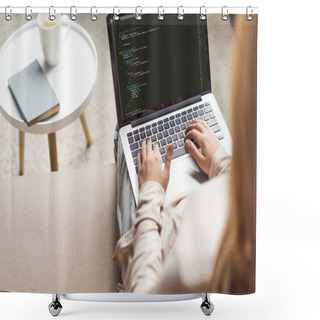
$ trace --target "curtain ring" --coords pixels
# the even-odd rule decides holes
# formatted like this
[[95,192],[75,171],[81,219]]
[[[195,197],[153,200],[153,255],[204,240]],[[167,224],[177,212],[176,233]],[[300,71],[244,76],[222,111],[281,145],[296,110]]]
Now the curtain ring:
[[[159,6],[158,9],[158,18],[157,16],[158,20],[164,20],[164,10],[163,6]],[[160,9],[162,9],[162,13],[160,13]]]
[[[253,19],[253,15],[252,17],[253,11],[253,10],[251,6],[248,6],[246,9],[246,20],[248,21],[252,21]],[[251,8],[251,14],[249,14],[249,8]]]
[[53,13],[52,15],[52,10],[54,14],[56,10],[55,10],[54,6],[50,6],[49,9],[49,14],[48,16],[49,20],[53,21],[57,18],[56,17]]
[[[96,21],[97,19],[97,10],[95,6],[92,6],[90,12],[91,19],[92,21]],[[93,9],[95,9],[95,14],[93,13]]]
[[76,16],[77,10],[75,6],[71,6],[70,9],[70,18],[73,22],[74,21],[77,19],[77,14]]
[[[91,19],[92,21],[96,21],[97,19],[97,10],[95,6],[92,6],[90,12]],[[93,12],[94,8],[95,10],[95,15]]]
[[[141,18],[142,10],[141,6],[136,6],[135,11],[135,19],[137,20],[141,20],[142,16]],[[138,15],[138,8],[140,12]]]
[[12,20],[12,17],[8,12],[12,13],[12,11],[10,7],[11,6],[6,6],[5,9],[5,17],[6,21],[8,21]]
[[184,16],[184,10],[183,6],[179,6],[177,12],[177,19],[179,20],[183,20]]
[[222,6],[221,11],[221,19],[224,21],[228,20],[228,10],[227,6]]
[[[115,6],[113,9],[113,19],[115,20],[119,20],[120,16],[119,18],[120,10],[118,7],[119,6]],[[116,11],[117,9],[117,13]]]
[[25,20],[29,21],[32,20],[32,14],[31,16],[32,10],[30,6],[26,6],[25,9]]
[[206,18],[207,10],[205,6],[201,6],[200,9],[200,20],[206,20]]

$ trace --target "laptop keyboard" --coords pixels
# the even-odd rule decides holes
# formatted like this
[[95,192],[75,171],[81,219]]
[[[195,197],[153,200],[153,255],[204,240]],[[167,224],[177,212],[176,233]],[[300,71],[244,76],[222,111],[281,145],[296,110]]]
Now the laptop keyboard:
[[[224,138],[211,106],[209,102],[191,107],[188,109],[174,115],[168,116],[168,117],[154,122],[138,129],[133,130],[127,134],[128,141],[132,155],[133,161],[137,173],[137,155],[141,147],[143,138],[147,140],[151,139],[153,145],[158,144],[161,157],[161,162],[165,163],[166,149],[168,145],[173,144],[173,152],[172,159],[176,158],[187,153],[187,151],[184,146],[184,138],[186,129],[193,119],[197,119],[205,121],[217,136],[220,141]],[[199,147],[198,143],[194,142],[198,149]]]

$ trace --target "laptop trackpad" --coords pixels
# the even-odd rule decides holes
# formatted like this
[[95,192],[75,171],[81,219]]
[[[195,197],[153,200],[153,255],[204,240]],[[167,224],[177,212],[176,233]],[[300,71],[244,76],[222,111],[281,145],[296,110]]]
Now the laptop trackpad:
[[204,174],[195,162],[192,157],[187,157],[189,158],[178,159],[171,164],[170,177],[169,183],[166,194],[166,204],[170,202],[175,199],[178,195],[182,193],[189,192],[198,188],[200,184],[208,180],[208,176]]

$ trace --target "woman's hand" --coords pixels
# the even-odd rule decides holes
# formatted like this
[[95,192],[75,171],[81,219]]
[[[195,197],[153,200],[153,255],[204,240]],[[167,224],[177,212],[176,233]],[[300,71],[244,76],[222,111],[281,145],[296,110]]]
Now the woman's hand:
[[162,170],[159,148],[158,144],[155,144],[154,149],[152,149],[152,143],[150,138],[147,143],[144,139],[142,142],[141,149],[137,156],[138,173],[139,183],[140,188],[145,182],[150,181],[155,181],[161,184],[164,190],[166,191],[169,182],[171,161],[172,157],[173,150],[173,146],[171,145],[168,146],[166,155],[165,166]]
[[[210,167],[212,159],[218,149],[220,145],[219,141],[214,133],[207,124],[206,122],[199,120],[193,120],[191,124],[187,127],[186,132],[185,139],[184,137],[186,150],[189,152],[204,173],[209,174]],[[195,140],[199,145],[203,153],[200,152],[191,140],[191,139]]]

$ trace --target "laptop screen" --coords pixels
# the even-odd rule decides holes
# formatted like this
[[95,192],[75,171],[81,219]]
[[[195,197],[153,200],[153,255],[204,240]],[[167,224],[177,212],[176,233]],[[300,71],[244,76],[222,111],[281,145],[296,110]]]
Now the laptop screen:
[[108,15],[108,23],[109,39],[118,116],[118,120],[120,127],[146,115],[170,106],[185,100],[211,91],[208,44],[207,29],[206,21],[200,20],[198,15],[185,15],[182,21],[178,20],[175,14],[165,16],[164,20],[158,20],[156,15],[143,15],[141,20],[137,21],[133,15],[122,15],[119,20],[114,20],[112,15]]

